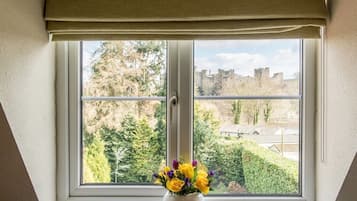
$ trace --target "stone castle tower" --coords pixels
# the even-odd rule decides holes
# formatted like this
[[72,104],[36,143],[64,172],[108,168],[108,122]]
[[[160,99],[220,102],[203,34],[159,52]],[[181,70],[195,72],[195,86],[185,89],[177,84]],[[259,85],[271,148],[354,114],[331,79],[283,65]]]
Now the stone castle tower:
[[262,68],[254,69],[254,77],[257,79],[261,80],[265,80],[270,78],[270,71],[269,67],[264,67],[266,68]]

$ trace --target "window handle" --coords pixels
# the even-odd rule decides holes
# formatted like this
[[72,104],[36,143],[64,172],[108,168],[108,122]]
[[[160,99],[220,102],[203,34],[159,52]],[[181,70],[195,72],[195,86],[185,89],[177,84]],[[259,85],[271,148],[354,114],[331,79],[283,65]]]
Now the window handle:
[[171,120],[173,119],[174,107],[177,106],[178,102],[178,100],[176,92],[175,91],[171,97],[170,96],[169,102],[170,108],[170,112],[169,110],[170,114],[169,114],[170,116],[170,122],[174,122]]
[[169,102],[170,106],[176,106],[178,103],[178,99],[176,95],[176,91],[172,97],[171,95],[171,99],[170,97]]

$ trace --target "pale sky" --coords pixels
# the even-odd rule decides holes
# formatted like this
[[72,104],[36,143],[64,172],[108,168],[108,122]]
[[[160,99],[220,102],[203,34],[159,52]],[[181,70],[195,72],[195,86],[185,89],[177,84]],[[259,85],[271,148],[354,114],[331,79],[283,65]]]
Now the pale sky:
[[[299,72],[300,40],[296,39],[279,39],[277,40],[243,40],[199,41],[195,41],[194,46],[194,65],[198,71],[206,69],[214,73],[219,69],[226,69],[224,70],[234,69],[235,73],[246,76],[248,75],[253,76],[255,68],[270,67],[271,76],[275,73],[280,72],[284,72],[284,79],[293,78],[296,73]],[[97,41],[85,41],[83,49],[83,66],[87,68],[93,58],[92,57],[95,50],[101,43]]]
[[270,67],[271,74],[279,72],[283,72],[285,78],[293,78],[295,73],[299,72],[300,41],[296,39],[284,40],[278,39],[280,40],[239,40],[231,41],[227,40],[223,41],[195,41],[194,61],[195,67],[199,70],[205,69],[209,70],[213,73],[220,69],[226,69],[224,70],[234,69],[236,74],[253,76],[255,68]]

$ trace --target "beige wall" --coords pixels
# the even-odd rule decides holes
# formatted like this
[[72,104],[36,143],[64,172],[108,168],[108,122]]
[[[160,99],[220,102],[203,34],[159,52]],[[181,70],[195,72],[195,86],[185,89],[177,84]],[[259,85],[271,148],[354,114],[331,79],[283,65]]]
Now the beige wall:
[[[327,140],[326,163],[317,162],[317,201],[335,201],[338,192],[350,165],[354,155],[357,150],[357,0],[330,0],[329,5],[331,12],[331,19],[328,25],[327,36],[327,109]],[[317,160],[321,158],[318,150]]]
[[[49,44],[42,17],[43,7],[43,0],[0,0],[0,6],[1,10],[0,15],[0,99],[6,112],[17,142],[22,154],[40,201],[55,201],[55,158],[54,89],[54,56],[53,45]],[[332,13],[331,20],[328,26],[327,71],[328,78],[327,95],[327,158],[325,163],[320,162],[319,145],[317,149],[317,201],[334,201],[357,148],[357,4],[357,0],[330,0],[329,5]]]
[[0,98],[17,142],[34,185],[40,201],[55,201],[55,126],[54,122],[55,118],[54,103],[54,46],[48,42],[48,36],[45,30],[45,24],[43,21],[43,0],[0,0]]

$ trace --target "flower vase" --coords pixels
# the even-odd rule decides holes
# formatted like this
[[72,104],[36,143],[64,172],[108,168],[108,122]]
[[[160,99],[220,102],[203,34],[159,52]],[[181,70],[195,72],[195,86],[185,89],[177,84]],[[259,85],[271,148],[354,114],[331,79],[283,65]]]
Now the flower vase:
[[204,198],[202,194],[200,193],[193,193],[186,195],[176,195],[169,192],[168,192],[164,195],[163,200],[164,201],[204,201]]

